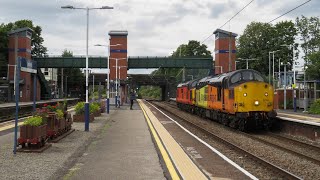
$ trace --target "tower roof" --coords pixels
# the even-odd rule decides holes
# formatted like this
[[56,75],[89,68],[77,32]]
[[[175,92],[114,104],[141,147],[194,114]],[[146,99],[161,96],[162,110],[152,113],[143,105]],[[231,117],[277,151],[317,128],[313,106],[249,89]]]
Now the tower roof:
[[[229,33],[231,32],[227,31],[221,29],[217,29],[212,33],[216,35],[216,37],[229,37]],[[238,35],[236,33],[232,33],[231,31],[233,37],[237,37]]]
[[13,30],[9,32],[8,31],[8,35],[10,35],[18,33],[19,35],[19,33],[27,31],[28,32],[32,33],[34,31],[32,29],[28,27],[23,27],[25,28],[21,28],[14,30]]
[[127,36],[128,35],[128,31],[126,30],[111,30],[111,32],[110,30],[108,34],[111,36]]

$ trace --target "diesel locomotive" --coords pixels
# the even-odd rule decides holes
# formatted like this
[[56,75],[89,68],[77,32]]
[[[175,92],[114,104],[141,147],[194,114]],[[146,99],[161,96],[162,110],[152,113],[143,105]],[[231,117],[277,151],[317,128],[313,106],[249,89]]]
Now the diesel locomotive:
[[273,123],[273,118],[277,115],[273,107],[273,100],[274,92],[273,87],[269,84],[264,82],[262,75],[257,71],[249,69],[243,69],[213,76],[209,76],[201,79],[194,80],[179,84],[177,87],[176,99],[177,105],[180,109],[196,114],[202,117],[210,118],[223,124],[244,131],[271,127]]

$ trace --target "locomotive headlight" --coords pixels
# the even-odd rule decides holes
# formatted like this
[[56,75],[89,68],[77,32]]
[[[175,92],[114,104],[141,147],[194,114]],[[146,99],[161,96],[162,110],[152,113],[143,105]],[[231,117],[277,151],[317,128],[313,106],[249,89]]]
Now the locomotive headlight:
[[247,93],[244,93],[243,96],[246,97],[247,95]]
[[254,103],[257,107],[259,105],[259,101],[256,100]]
[[268,94],[269,93],[265,92],[265,96],[268,96]]

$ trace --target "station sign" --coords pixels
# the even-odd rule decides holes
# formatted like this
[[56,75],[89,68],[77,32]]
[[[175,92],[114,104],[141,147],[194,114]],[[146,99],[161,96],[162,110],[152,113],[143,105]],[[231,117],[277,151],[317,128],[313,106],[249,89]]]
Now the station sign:
[[21,71],[32,73],[37,73],[37,65],[36,61],[31,60],[24,58],[18,58],[20,59],[21,67]]

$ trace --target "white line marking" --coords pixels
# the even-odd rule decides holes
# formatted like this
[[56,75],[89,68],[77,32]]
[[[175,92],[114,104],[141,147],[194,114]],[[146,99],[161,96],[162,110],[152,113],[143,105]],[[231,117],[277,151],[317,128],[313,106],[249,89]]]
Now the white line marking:
[[164,115],[175,123],[182,129],[188,133],[188,134],[192,136],[200,142],[206,146],[223,159],[232,165],[246,175],[250,178],[254,180],[258,180],[258,178],[257,178],[253,175],[244,169],[234,162],[217,150],[208,144],[197,136],[192,133],[181,125],[166,114],[152,104],[148,102],[148,103]]

